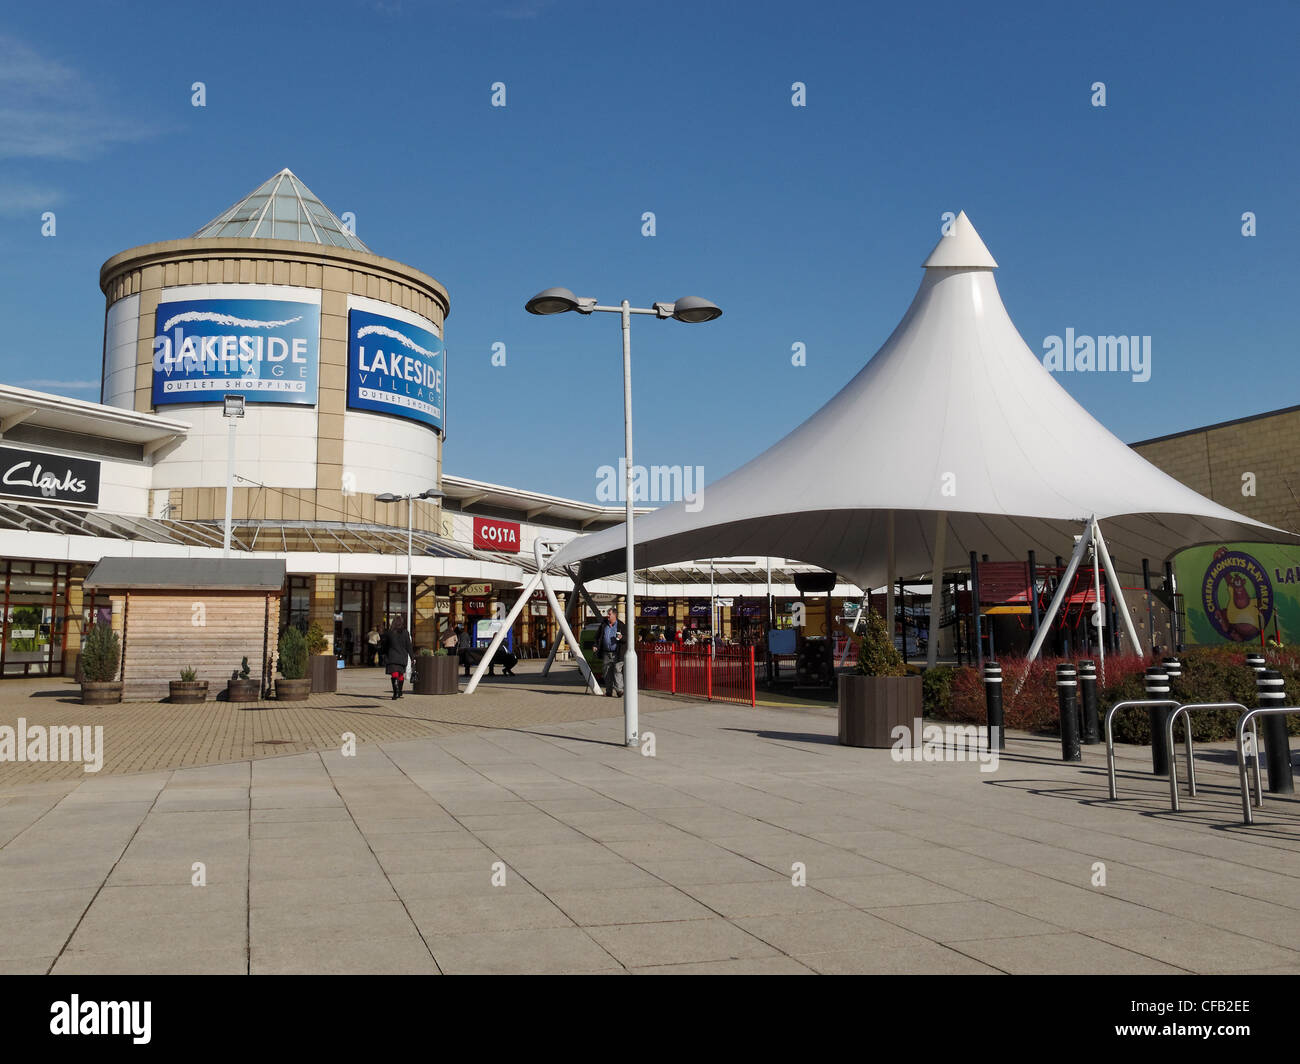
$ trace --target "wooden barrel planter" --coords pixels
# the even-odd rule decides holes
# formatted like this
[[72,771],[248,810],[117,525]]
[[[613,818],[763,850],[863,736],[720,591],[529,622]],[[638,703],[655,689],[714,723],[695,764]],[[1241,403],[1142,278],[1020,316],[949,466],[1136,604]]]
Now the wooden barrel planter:
[[226,690],[226,700],[230,702],[255,702],[260,700],[261,693],[259,680],[251,679],[233,679],[228,682]]
[[922,716],[922,679],[918,676],[880,676],[840,675],[839,680],[839,719],[838,740],[841,745],[875,748],[889,748],[895,745],[894,728],[904,725],[910,733]]
[[414,693],[424,695],[454,695],[459,693],[458,660],[456,656],[448,655],[422,655],[415,658],[416,676]]
[[196,704],[206,701],[209,686],[208,681],[169,681],[169,702],[173,704]]
[[275,689],[276,693],[276,699],[280,701],[302,701],[307,699],[312,692],[312,681],[310,677],[299,679],[287,679],[279,676],[276,681]]
[[122,699],[123,685],[121,681],[103,682],[82,681],[81,685],[82,697],[82,704],[89,705],[103,705],[120,703]]

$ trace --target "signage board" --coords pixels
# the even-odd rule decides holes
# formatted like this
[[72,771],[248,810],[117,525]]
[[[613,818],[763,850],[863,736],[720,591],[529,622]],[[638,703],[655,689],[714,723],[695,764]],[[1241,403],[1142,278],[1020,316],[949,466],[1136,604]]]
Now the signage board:
[[484,549],[516,554],[520,548],[520,523],[479,517],[473,517],[473,548]]
[[638,612],[643,617],[649,618],[654,617],[668,617],[668,604],[666,599],[652,599],[638,599],[636,603]]
[[52,454],[21,448],[0,446],[0,495],[54,502],[96,505],[99,500],[101,462]]
[[312,405],[316,404],[319,355],[320,309],[318,304],[279,299],[253,298],[210,298],[161,301],[156,308],[152,381],[152,404],[223,402],[225,394],[240,394],[249,402]]
[[444,422],[444,351],[441,339],[428,330],[397,318],[354,308],[349,310],[348,408],[388,414],[424,423],[441,432]]
[[1186,642],[1193,644],[1244,644],[1260,647],[1262,641],[1277,639],[1285,645],[1300,640],[1300,547],[1273,544],[1221,543],[1191,548],[1178,554],[1174,561],[1177,586],[1186,614]]
[[465,596],[477,596],[486,595],[491,592],[492,585],[489,583],[466,583],[468,584],[450,585],[449,592],[454,595],[459,594]]

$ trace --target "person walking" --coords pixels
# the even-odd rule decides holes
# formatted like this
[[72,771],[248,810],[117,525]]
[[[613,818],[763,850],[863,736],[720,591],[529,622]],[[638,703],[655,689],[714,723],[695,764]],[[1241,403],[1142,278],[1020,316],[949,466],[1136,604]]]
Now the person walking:
[[455,633],[457,638],[456,649],[459,661],[464,670],[464,675],[469,677],[471,662],[471,642],[467,630],[458,624],[455,628]]
[[597,633],[596,646],[604,665],[604,679],[605,693],[607,697],[622,696],[624,692],[623,661],[626,649],[626,629],[623,622],[618,621],[615,608],[611,606],[607,611],[605,619]]
[[385,652],[385,669],[389,673],[393,690],[392,699],[396,700],[402,697],[402,690],[407,670],[413,656],[413,647],[409,633],[406,631],[403,619],[399,616],[391,624],[388,631]]
[[375,666],[381,664],[379,660],[379,652],[381,637],[379,632],[376,626],[372,624],[366,638],[367,648],[367,655],[366,666]]

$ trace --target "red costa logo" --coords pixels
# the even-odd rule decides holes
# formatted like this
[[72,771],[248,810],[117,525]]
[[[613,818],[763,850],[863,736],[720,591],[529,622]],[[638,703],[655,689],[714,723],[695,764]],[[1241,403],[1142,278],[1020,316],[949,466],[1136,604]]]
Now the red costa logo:
[[475,517],[473,528],[473,546],[478,549],[484,549],[505,552],[518,552],[520,548],[519,533],[520,527],[518,523]]

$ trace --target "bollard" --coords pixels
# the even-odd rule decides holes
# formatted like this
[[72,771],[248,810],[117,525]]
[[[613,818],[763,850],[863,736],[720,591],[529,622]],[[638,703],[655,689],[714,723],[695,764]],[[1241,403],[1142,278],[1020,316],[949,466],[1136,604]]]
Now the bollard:
[[[1261,722],[1270,793],[1294,793],[1294,783],[1285,715],[1266,715]],[[1262,708],[1279,707],[1286,705],[1285,681],[1277,670],[1264,669],[1256,673],[1258,705]]]
[[1089,745],[1101,743],[1100,728],[1097,707],[1097,674],[1095,661],[1081,659],[1078,663],[1079,697],[1082,721],[1082,743]]
[[1258,674],[1266,669],[1267,665],[1266,658],[1261,654],[1248,654],[1245,659],[1246,666],[1250,668]]
[[984,669],[984,678],[987,713],[987,748],[992,750],[994,741],[993,736],[996,728],[998,748],[1005,749],[1005,738],[1002,695],[1002,673],[1001,666],[995,662],[986,662]]
[[1076,696],[1077,687],[1076,672],[1073,665],[1059,664],[1056,669],[1059,707],[1062,756],[1063,761],[1082,761],[1079,737]]
[[[1167,775],[1169,771],[1169,753],[1165,740],[1165,723],[1170,709],[1169,705],[1148,708],[1151,733],[1153,773],[1160,775]],[[1145,682],[1146,695],[1148,699],[1157,700],[1169,699],[1170,695],[1169,679],[1164,666],[1151,666],[1146,669]]]

